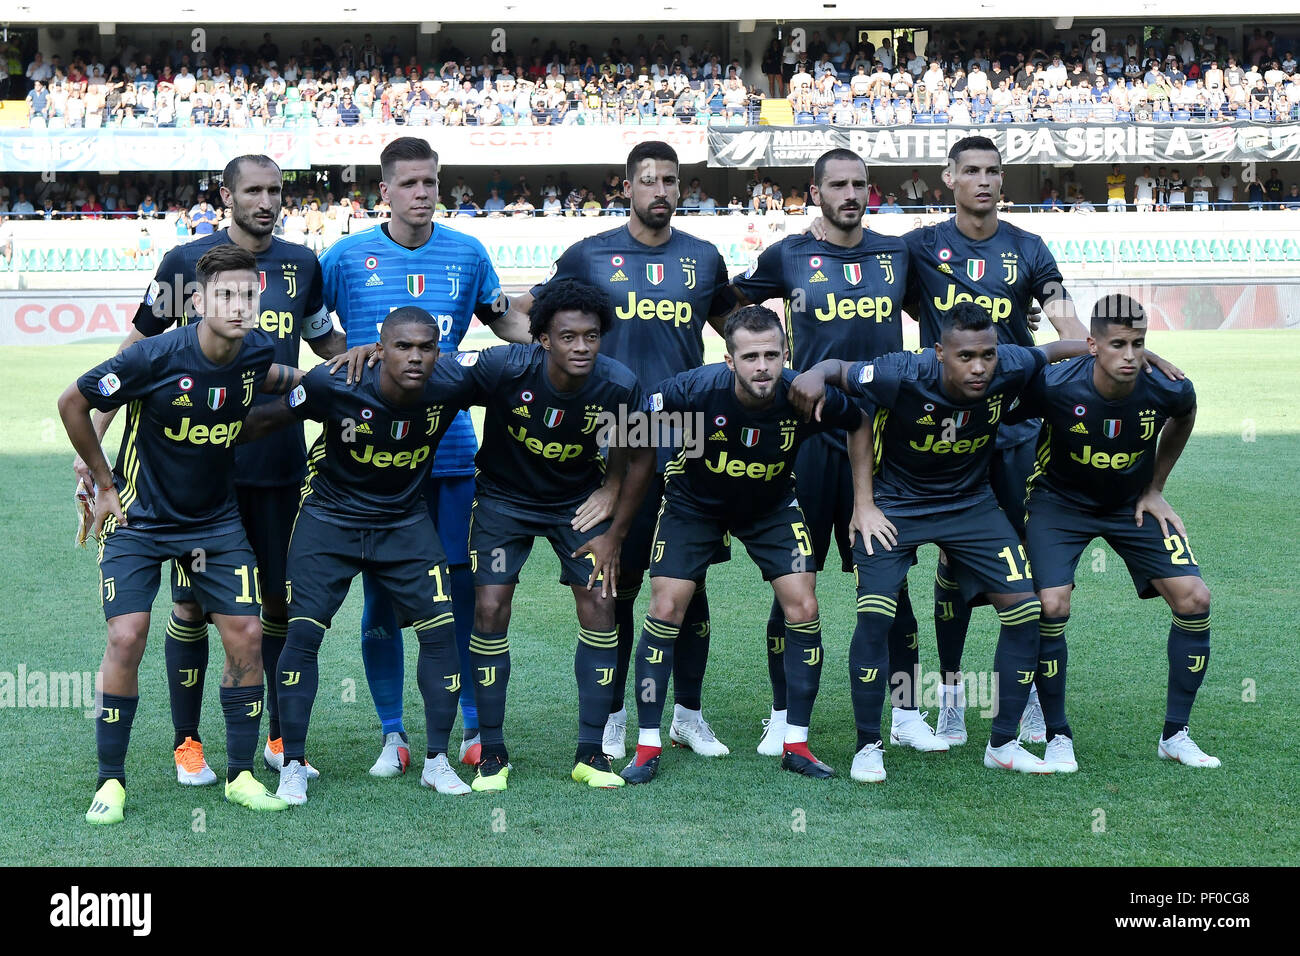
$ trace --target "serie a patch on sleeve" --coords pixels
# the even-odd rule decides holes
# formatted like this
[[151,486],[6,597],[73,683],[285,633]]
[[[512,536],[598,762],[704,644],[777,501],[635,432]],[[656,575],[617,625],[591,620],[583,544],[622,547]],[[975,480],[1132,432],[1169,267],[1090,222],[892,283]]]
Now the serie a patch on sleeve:
[[863,366],[858,377],[859,382],[863,384],[872,382],[874,377],[874,364],[870,363]]
[[119,377],[115,374],[110,372],[101,378],[98,382],[98,389],[104,397],[110,396],[120,389],[121,385]]
[[476,364],[479,358],[479,353],[476,351],[469,351],[467,352],[458,352],[455,357],[455,361],[459,364],[465,367],[470,367]]
[[664,399],[662,393],[652,393],[647,399],[647,410],[656,412],[662,410],[664,406]]
[[291,408],[299,406],[306,401],[307,395],[305,388],[301,383],[288,394],[288,403]]

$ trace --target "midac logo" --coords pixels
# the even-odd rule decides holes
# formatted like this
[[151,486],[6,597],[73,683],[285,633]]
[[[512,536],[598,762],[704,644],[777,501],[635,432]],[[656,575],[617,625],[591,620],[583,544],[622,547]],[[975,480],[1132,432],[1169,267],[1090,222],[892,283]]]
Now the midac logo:
[[751,130],[728,135],[726,144],[717,152],[715,159],[728,161],[736,166],[745,167],[754,165],[766,155],[771,139],[771,133],[767,131],[757,131]]
[[151,935],[151,893],[82,893],[75,884],[68,893],[56,893],[50,899],[51,906],[50,925],[54,927],[76,928],[83,927],[130,927],[136,937]]

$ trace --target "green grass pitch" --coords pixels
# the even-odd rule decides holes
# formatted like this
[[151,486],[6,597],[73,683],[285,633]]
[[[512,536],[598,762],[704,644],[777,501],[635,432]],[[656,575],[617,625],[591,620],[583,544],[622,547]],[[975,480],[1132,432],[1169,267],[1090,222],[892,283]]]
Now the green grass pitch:
[[[168,596],[160,594],[141,675],[142,700],[129,755],[126,824],[101,830],[82,822],[96,779],[93,726],[78,708],[0,709],[0,858],[9,864],[115,865],[422,864],[940,864],[1225,865],[1294,863],[1300,842],[1290,817],[1298,794],[1283,699],[1294,699],[1294,641],[1300,606],[1294,575],[1300,437],[1287,382],[1300,341],[1294,332],[1203,332],[1156,336],[1153,345],[1188,371],[1198,387],[1197,429],[1166,493],[1184,520],[1214,597],[1212,659],[1193,716],[1193,736],[1225,766],[1202,772],[1155,759],[1164,708],[1168,611],[1162,601],[1137,601],[1122,562],[1104,547],[1105,571],[1085,552],[1070,625],[1070,711],[1081,768],[1074,776],[1033,778],[987,771],[980,761],[989,721],[969,712],[970,744],[943,755],[888,748],[884,786],[861,786],[847,777],[854,739],[845,670],[854,606],[851,577],[829,572],[818,582],[827,658],[813,726],[813,747],[840,775],[827,783],[794,777],[754,752],[768,698],[763,635],[770,593],[743,550],[709,575],[714,635],[704,703],[714,729],[734,753],[716,761],[669,749],[653,786],[591,792],[568,779],[577,719],[572,662],[576,628],[571,596],[556,584],[557,564],[543,542],[525,571],[512,620],[513,677],[506,729],[514,767],[508,793],[448,799],[418,787],[418,772],[391,781],[367,776],[380,738],[357,650],[361,588],[355,587],[325,641],[308,753],[323,773],[306,807],[260,816],[225,803],[218,787],[184,789],[175,784],[161,648]],[[65,384],[113,350],[110,342],[54,348],[5,348],[0,450],[5,562],[0,639],[0,673],[94,671],[105,645],[93,549],[74,550],[71,454],[54,403]],[[217,695],[222,655],[214,630],[202,725],[210,764],[224,774],[224,737]],[[922,667],[936,662],[929,601],[935,552],[928,548],[910,580],[921,623]],[[997,619],[982,608],[975,613],[965,661],[969,671],[991,670]],[[422,709],[414,681],[415,642],[408,635],[406,713],[418,769],[424,741]]]

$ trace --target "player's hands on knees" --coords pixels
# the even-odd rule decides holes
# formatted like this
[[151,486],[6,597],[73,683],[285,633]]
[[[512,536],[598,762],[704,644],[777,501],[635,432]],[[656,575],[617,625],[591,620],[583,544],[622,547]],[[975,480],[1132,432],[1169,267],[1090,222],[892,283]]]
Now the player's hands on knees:
[[1144,371],[1151,375],[1153,367],[1158,370],[1171,380],[1180,381],[1185,378],[1185,374],[1180,368],[1153,352],[1145,351],[1143,359]]
[[620,552],[622,543],[607,532],[588,540],[571,555],[576,558],[586,554],[590,555],[593,561],[593,568],[586,586],[587,591],[591,591],[599,579],[601,598],[617,597],[617,581],[620,570]]
[[116,518],[119,525],[125,527],[128,523],[123,513],[117,490],[112,484],[101,490],[95,500],[94,522],[91,527],[91,537],[98,537],[102,531],[103,525],[110,514]]
[[858,534],[862,535],[863,544],[869,556],[874,554],[873,537],[886,550],[891,550],[897,542],[897,530],[880,509],[873,504],[855,508],[849,526],[850,542]]
[[379,346],[377,342],[371,344],[354,346],[343,353],[328,360],[328,365],[331,376],[346,365],[347,371],[346,383],[350,385],[360,381],[362,367],[373,367],[379,360]]
[[580,533],[588,531],[613,516],[618,498],[617,490],[606,485],[597,489],[579,506],[571,523],[574,530]]
[[825,403],[826,393],[825,379],[823,374],[812,369],[798,375],[792,382],[787,397],[806,421],[821,420],[821,413]]
[[1148,488],[1139,499],[1135,508],[1135,518],[1137,527],[1141,527],[1144,520],[1144,514],[1149,514],[1158,521],[1163,536],[1168,537],[1171,524],[1179,536],[1186,538],[1185,528],[1181,519],[1164,498],[1160,492],[1152,488]]
[[827,238],[827,232],[823,216],[814,216],[806,232],[819,241],[825,241]]

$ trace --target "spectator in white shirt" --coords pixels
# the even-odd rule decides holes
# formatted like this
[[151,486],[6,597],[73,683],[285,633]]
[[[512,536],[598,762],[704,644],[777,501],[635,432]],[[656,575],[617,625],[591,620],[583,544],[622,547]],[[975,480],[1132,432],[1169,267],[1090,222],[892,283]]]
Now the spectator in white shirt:
[[922,78],[927,88],[933,90],[938,88],[944,78],[942,70],[939,65],[938,61],[931,61]]
[[1217,209],[1229,209],[1235,198],[1235,188],[1238,181],[1227,164],[1221,166],[1220,177],[1217,188]]
[[906,200],[906,205],[920,205],[929,187],[924,180],[920,178],[919,171],[914,169],[910,178],[901,184],[901,191]]
[[1138,212],[1149,212],[1153,209],[1156,180],[1151,176],[1150,166],[1144,166],[1141,175],[1134,180],[1134,201]]
[[1059,55],[1054,55],[1052,61],[1052,63],[1042,71],[1046,82],[1051,86],[1057,88],[1064,86],[1067,80],[1067,70]]
[[1207,211],[1211,209],[1210,198],[1210,190],[1213,184],[1211,179],[1207,176],[1203,165],[1198,165],[1196,172],[1189,184],[1192,190],[1192,207],[1194,211]]

